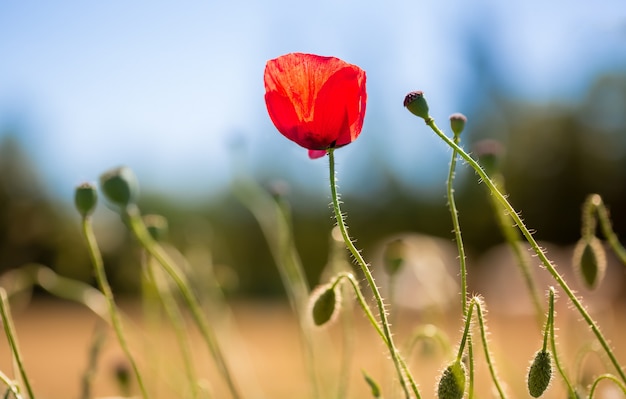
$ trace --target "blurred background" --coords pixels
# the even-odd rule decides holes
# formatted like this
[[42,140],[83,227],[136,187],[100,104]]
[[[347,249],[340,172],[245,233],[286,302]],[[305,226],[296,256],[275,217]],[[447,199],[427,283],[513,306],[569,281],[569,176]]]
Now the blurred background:
[[[448,115],[462,111],[469,121],[461,142],[468,151],[482,139],[496,139],[505,147],[502,169],[511,201],[540,240],[563,246],[572,245],[580,236],[580,207],[588,193],[600,193],[610,209],[614,227],[623,243],[626,237],[626,9],[619,0],[596,3],[555,1],[391,2],[324,1],[309,3],[271,1],[191,2],[180,4],[146,2],[83,2],[62,0],[48,3],[1,2],[0,11],[0,273],[34,261],[46,265],[63,275],[92,282],[91,269],[72,202],[74,188],[84,181],[96,181],[102,172],[119,165],[129,165],[140,179],[142,212],[163,214],[170,221],[170,241],[182,249],[198,245],[210,252],[212,261],[232,282],[232,295],[278,297],[284,293],[265,239],[251,213],[232,195],[233,180],[245,174],[267,188],[281,181],[293,211],[295,239],[311,282],[316,283],[328,258],[332,222],[326,159],[309,160],[305,151],[278,134],[266,113],[262,75],[267,60],[292,51],[338,56],[367,70],[368,105],[364,128],[359,140],[337,152],[339,182],[351,231],[368,258],[380,240],[400,232],[414,232],[452,239],[451,225],[445,197],[445,182],[451,152],[425,125],[403,108],[402,102],[408,91],[423,90],[437,124],[448,131]],[[462,226],[470,260],[501,243],[486,191],[466,165],[459,164],[456,191]],[[120,296],[137,292],[139,252],[114,213],[101,204],[94,220],[111,280]]]

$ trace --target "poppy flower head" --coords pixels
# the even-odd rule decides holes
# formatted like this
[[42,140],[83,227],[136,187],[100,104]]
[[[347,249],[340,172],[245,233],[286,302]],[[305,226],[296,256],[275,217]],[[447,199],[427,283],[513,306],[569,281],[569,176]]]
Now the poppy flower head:
[[270,118],[281,134],[308,150],[312,158],[322,156],[327,149],[347,145],[356,139],[361,132],[366,108],[365,72],[358,67],[334,57],[326,57],[310,54],[290,53],[267,62],[264,75],[266,105]]

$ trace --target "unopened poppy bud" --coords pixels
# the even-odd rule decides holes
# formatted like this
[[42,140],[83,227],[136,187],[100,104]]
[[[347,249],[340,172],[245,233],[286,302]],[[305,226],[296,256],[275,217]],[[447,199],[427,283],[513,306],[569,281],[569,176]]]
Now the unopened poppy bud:
[[455,113],[450,116],[450,122],[451,128],[456,137],[457,136],[460,135],[464,129],[467,119],[463,114],[459,113]]
[[95,187],[90,183],[83,183],[75,189],[75,204],[76,208],[83,218],[90,216],[94,211],[97,204],[97,191]]
[[500,142],[490,139],[485,139],[475,143],[473,147],[473,151],[479,163],[487,173],[487,174],[491,176],[497,173],[499,173],[501,160],[504,154],[504,147]]
[[439,399],[462,399],[464,395],[466,378],[466,369],[464,364],[460,362],[454,362],[444,370],[438,384],[437,394]]
[[575,273],[583,285],[590,290],[594,290],[603,279],[605,274],[607,263],[605,251],[601,241],[593,235],[590,239],[583,238],[578,241],[575,247],[573,257],[573,268]]
[[364,371],[362,371],[364,379],[369,386],[371,391],[372,397],[376,398],[380,398],[381,396],[381,390],[377,382]]
[[384,269],[387,274],[391,276],[396,274],[401,268],[403,266],[406,255],[406,243],[401,239],[397,239],[388,243],[384,251]]
[[543,350],[537,351],[537,353],[530,367],[528,374],[527,384],[529,392],[532,397],[536,398],[542,395],[548,387],[552,377],[551,357],[550,352]]
[[411,113],[428,121],[430,118],[428,105],[422,91],[414,91],[407,94],[404,100],[404,105]]
[[312,304],[311,309],[311,313],[315,326],[322,326],[333,322],[336,318],[339,312],[341,300],[340,295],[336,287],[331,284],[327,284],[319,287],[311,293],[310,300]]
[[143,220],[146,227],[148,231],[152,238],[156,241],[160,241],[166,237],[168,233],[168,222],[166,218],[160,215],[151,214],[143,216]]
[[135,203],[138,192],[138,183],[134,172],[128,167],[122,166],[108,171],[101,175],[100,180],[100,186],[102,191],[109,201],[121,208],[125,208],[129,205]]

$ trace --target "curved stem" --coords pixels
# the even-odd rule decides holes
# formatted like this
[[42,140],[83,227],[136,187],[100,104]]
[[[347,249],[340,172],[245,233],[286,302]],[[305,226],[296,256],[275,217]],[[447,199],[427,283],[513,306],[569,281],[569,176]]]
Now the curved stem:
[[[550,344],[551,348],[554,358],[555,364],[559,373],[565,382],[567,386],[569,397],[574,399],[577,397],[576,392],[560,363],[556,348],[556,342],[554,320],[554,313],[555,291],[553,287],[550,287],[549,294],[549,307],[548,320],[550,340]],[[546,350],[545,336],[544,338],[544,346],[543,350]]]
[[486,332],[486,328],[484,320],[484,316],[481,303],[483,302],[477,297],[473,297],[472,300],[472,304],[475,304],[477,309],[477,317],[479,322],[479,326],[484,353],[492,379],[501,398],[505,398],[506,396],[500,384],[496,374],[493,360],[491,358],[490,352],[488,346],[488,342]]
[[[35,397],[24,366],[17,341],[17,337],[13,323],[13,319],[12,319],[8,300],[6,292],[4,288],[0,287],[0,314],[2,323],[14,360],[17,365],[22,381],[26,389],[29,398],[34,399]],[[14,386],[11,384],[7,384],[10,387]]]
[[589,393],[589,399],[592,399],[596,389],[599,383],[603,380],[609,380],[616,384],[625,396],[626,394],[626,385],[614,376],[610,374],[604,374],[602,375],[601,375],[596,378],[591,386]]
[[622,380],[626,383],[626,375],[622,369],[606,339],[595,322],[577,297],[559,273],[535,240],[530,231],[525,225],[520,217],[505,197],[498,189],[494,183],[478,163],[467,153],[460,147],[445,135],[436,125],[432,118],[428,118],[425,123],[450,147],[458,152],[461,157],[472,167],[481,179],[487,186],[491,193],[511,217],[542,263],[551,275],[568,297],[590,328],[607,354],[611,362]]
[[596,194],[592,194],[587,199],[584,209],[587,209],[587,204],[590,204],[597,214],[599,219],[602,231],[609,244],[622,263],[626,266],[626,249],[621,244],[617,236],[612,227],[612,224],[606,207],[600,195]]
[[[461,299],[463,315],[465,315],[467,311],[467,282],[466,259],[459,220],[458,213],[454,196],[454,192],[453,183],[455,175],[455,171],[458,153],[454,150],[451,158],[449,172],[446,185],[447,189],[448,204],[451,216],[455,238],[459,255],[462,297]],[[455,134],[453,140],[458,145],[460,138],[459,134]]]
[[94,269],[96,280],[107,302],[110,320],[120,345],[126,356],[134,372],[143,398],[145,399],[149,397],[148,393],[135,360],[130,350],[124,334],[122,325],[114,299],[112,291],[106,276],[102,259],[91,225],[89,217],[82,218],[82,230],[88,249]]
[[[376,319],[362,293],[358,283],[351,273],[343,272],[337,274],[335,281],[332,284],[333,288],[344,278],[348,280],[353,288],[358,302],[369,321],[381,338],[384,344],[389,347],[389,342],[382,328]],[[422,399],[417,386],[417,385],[412,376],[404,359],[399,356],[398,359],[400,367],[407,377],[408,377],[411,388],[417,399]]]
[[407,387],[406,378],[401,368],[400,361],[400,355],[394,344],[382,297],[367,264],[353,243],[348,234],[346,225],[340,207],[335,174],[334,149],[332,148],[328,150],[330,178],[330,184],[333,208],[338,226],[347,247],[354,257],[359,265],[374,296],[378,308],[380,320],[390,354],[396,369],[400,382],[405,394],[406,398],[411,398]]
[[137,209],[133,207],[126,210],[125,215],[132,232],[149,254],[154,257],[172,279],[180,291],[185,302],[190,310],[194,321],[198,327],[203,338],[212,356],[234,399],[239,399],[240,396],[215,335],[203,313],[198,301],[186,282],[182,273],[168,254],[152,238],[146,228]]

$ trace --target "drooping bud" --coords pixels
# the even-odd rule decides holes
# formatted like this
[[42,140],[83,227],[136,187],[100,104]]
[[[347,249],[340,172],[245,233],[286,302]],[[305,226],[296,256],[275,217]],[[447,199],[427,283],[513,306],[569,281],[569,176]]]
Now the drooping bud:
[[125,208],[129,205],[134,203],[138,195],[138,183],[134,172],[128,167],[123,166],[108,171],[102,174],[100,178],[100,186],[102,191],[110,202],[121,208]]
[[160,215],[151,214],[143,216],[143,220],[146,227],[148,231],[152,238],[156,241],[161,241],[167,236],[169,227],[168,222],[166,218]]
[[422,118],[427,121],[430,119],[428,105],[422,91],[413,91],[406,95],[404,101],[404,106],[412,113],[417,116]]
[[405,260],[407,247],[406,249],[407,244],[401,239],[395,239],[387,244],[384,250],[384,269],[387,274],[391,276],[395,275],[399,271],[403,265]]
[[76,208],[83,218],[90,216],[94,211],[97,204],[97,191],[95,187],[90,183],[83,183],[75,189],[75,206]]
[[379,386],[377,382],[371,377],[363,371],[362,371],[364,379],[370,388],[372,396],[375,398],[380,398],[381,396],[381,391]]
[[340,309],[341,301],[340,294],[336,287],[332,284],[326,284],[319,287],[312,292],[310,298],[310,312],[315,326],[321,326],[332,323],[335,320]]
[[450,116],[450,122],[451,128],[456,137],[457,136],[460,135],[464,129],[467,119],[463,114],[459,113],[455,113]]
[[548,387],[552,377],[552,369],[550,352],[544,350],[540,350],[536,354],[534,359],[530,367],[528,374],[527,384],[529,392],[532,397],[537,398],[543,394]]
[[500,171],[500,164],[504,154],[504,146],[498,141],[490,139],[485,139],[475,143],[473,147],[473,152],[477,158],[478,162],[490,176],[494,175]]
[[462,399],[465,391],[466,375],[466,370],[465,365],[461,362],[454,362],[444,370],[439,381],[437,393],[439,399]]
[[576,244],[573,255],[573,268],[576,275],[584,286],[588,289],[592,290],[596,288],[603,279],[605,274],[607,263],[605,251],[601,241],[594,235],[589,238],[581,238]]

